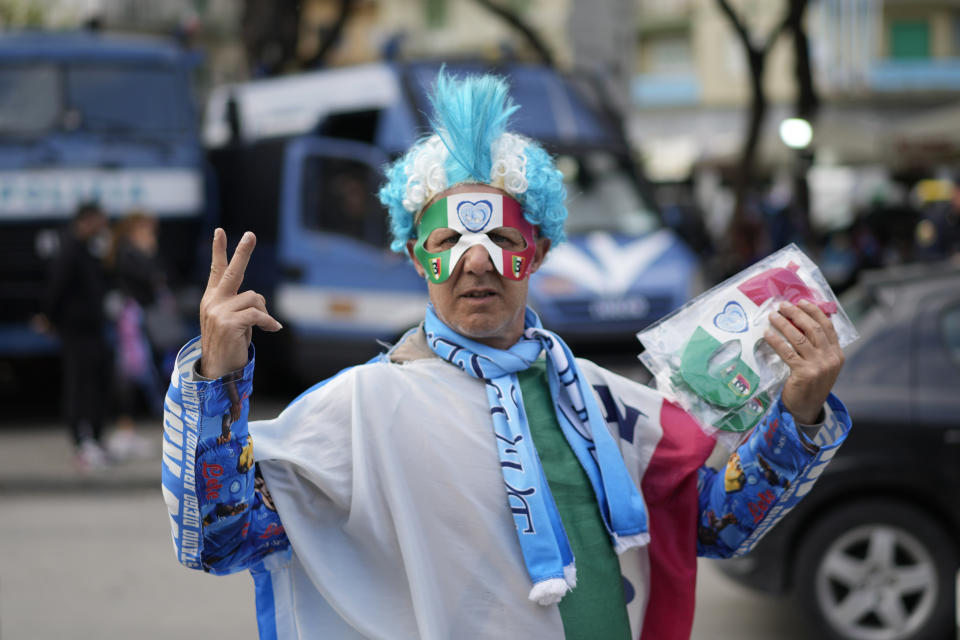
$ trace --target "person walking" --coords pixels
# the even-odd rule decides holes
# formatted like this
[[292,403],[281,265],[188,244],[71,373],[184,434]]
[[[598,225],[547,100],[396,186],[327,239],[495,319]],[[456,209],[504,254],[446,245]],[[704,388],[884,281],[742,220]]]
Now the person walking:
[[108,242],[108,219],[98,204],[90,202],[79,205],[70,224],[62,233],[59,250],[51,263],[46,295],[45,313],[61,342],[63,393],[63,409],[75,450],[75,463],[81,471],[104,467],[107,462],[102,440],[107,410],[109,382],[111,378],[111,354],[106,334],[108,325],[104,305],[109,282],[103,264],[104,250]]
[[156,365],[156,354],[145,325],[145,311],[155,304],[164,291],[165,277],[156,260],[157,248],[157,224],[154,218],[141,211],[134,211],[118,222],[113,229],[111,248],[107,262],[120,295],[115,324],[115,383],[116,427],[108,442],[107,450],[115,460],[122,460],[133,457],[144,458],[153,454],[153,448],[148,440],[136,432],[134,418],[142,405],[149,414],[158,418],[162,413],[163,391]]

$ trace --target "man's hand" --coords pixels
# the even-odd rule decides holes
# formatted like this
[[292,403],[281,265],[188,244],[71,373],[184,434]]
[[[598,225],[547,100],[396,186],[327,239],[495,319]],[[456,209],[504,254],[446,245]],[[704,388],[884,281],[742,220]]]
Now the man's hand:
[[765,339],[790,368],[790,374],[785,383],[781,397],[786,408],[800,424],[814,424],[817,420],[821,409],[842,368],[845,358],[836,332],[829,318],[815,304],[802,299],[796,306],[787,302],[780,304],[779,313],[775,312],[770,315],[771,325],[779,331],[782,336],[769,328],[764,335]]
[[268,314],[263,296],[253,291],[238,292],[256,242],[254,234],[248,231],[242,237],[228,265],[226,250],[227,239],[224,230],[218,227],[214,233],[210,275],[200,306],[200,316],[202,356],[200,374],[208,378],[218,378],[247,364],[247,355],[254,325],[268,331],[276,331],[282,328],[280,323]]

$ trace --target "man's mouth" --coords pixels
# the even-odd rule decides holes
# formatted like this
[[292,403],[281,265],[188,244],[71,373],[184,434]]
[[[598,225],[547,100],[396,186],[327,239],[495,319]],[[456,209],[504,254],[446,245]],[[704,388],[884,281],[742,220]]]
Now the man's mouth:
[[496,294],[493,290],[487,289],[479,289],[475,290],[469,290],[462,294],[462,297],[473,299],[483,299],[495,296]]

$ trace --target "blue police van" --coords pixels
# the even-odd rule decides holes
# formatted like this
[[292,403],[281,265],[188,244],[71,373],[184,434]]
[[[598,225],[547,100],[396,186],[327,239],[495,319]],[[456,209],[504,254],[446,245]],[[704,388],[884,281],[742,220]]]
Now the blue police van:
[[79,202],[98,201],[111,217],[119,217],[136,208],[157,216],[163,263],[173,284],[196,281],[197,240],[206,211],[204,156],[191,95],[191,76],[199,57],[169,41],[86,32],[19,32],[0,35],[0,363],[57,354],[57,338],[30,330],[29,320],[41,311],[47,264],[58,248],[59,230],[69,222]]
[[[375,64],[318,71],[215,88],[209,95],[202,132],[218,182],[219,220],[234,243],[246,228],[256,232],[259,240],[244,284],[263,293],[285,330],[274,336],[257,337],[260,345],[276,339],[268,353],[280,355],[281,368],[309,380],[377,353],[379,341],[391,341],[421,320],[428,291],[404,255],[390,253],[385,215],[376,197],[384,166],[427,132],[427,93],[441,64],[426,61]],[[640,349],[633,333],[680,305],[698,292],[698,259],[676,234],[664,227],[642,183],[620,125],[592,82],[540,66],[517,64],[446,63],[449,73],[491,71],[510,78],[512,98],[523,107],[514,117],[514,129],[541,142],[555,156],[568,184],[569,242],[554,247],[530,284],[530,301],[546,325],[577,345],[610,345],[632,356]]]

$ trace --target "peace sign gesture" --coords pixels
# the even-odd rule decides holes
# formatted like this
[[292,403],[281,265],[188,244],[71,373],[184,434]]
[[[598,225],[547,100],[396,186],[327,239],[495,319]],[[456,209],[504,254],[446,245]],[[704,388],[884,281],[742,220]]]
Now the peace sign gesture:
[[217,228],[214,233],[210,274],[206,289],[200,303],[201,348],[202,354],[200,374],[208,378],[217,378],[247,365],[247,354],[252,335],[253,325],[268,331],[276,331],[282,328],[281,324],[267,312],[264,297],[251,290],[238,293],[251,255],[256,243],[256,236],[250,231],[245,232],[228,264],[226,250],[227,239],[223,229]]

